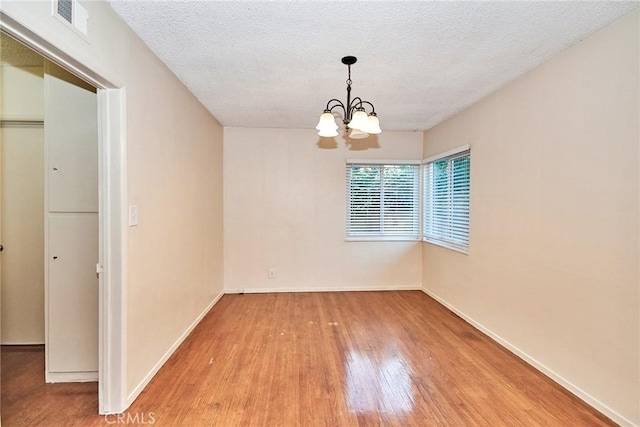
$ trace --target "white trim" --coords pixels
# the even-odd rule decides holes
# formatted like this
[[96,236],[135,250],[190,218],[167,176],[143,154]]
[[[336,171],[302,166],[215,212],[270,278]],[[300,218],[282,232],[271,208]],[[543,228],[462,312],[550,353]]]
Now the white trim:
[[385,242],[383,241],[392,242],[417,242],[421,241],[420,236],[382,236],[378,235],[376,236],[349,236],[345,238],[345,241],[350,242],[364,241],[367,242],[378,241]]
[[125,103],[124,91],[120,91],[110,80],[72,57],[60,48],[31,30],[28,26],[36,27],[36,23],[19,23],[0,10],[0,30],[8,34],[32,49],[98,89],[99,114],[100,159],[103,163],[99,183],[102,221],[102,229],[100,247],[101,258],[99,262],[105,267],[99,293],[99,353],[102,358],[99,362],[99,386],[98,390],[99,410],[101,414],[120,412],[126,409],[126,243],[126,229],[123,225],[124,216],[121,207],[126,199],[126,133],[124,109]]
[[26,28],[5,13],[0,10],[0,29],[13,37],[48,59],[85,81],[99,89],[114,88],[118,87],[111,80],[95,72],[90,68],[81,63],[60,49],[32,31]]
[[441,247],[461,253],[467,255],[469,254],[469,247],[462,245],[458,245],[444,241],[437,240],[424,237],[422,240],[425,243],[429,243]]
[[127,180],[126,135],[126,89],[118,90],[98,90],[99,123],[101,146],[101,166],[100,175],[102,192],[100,196],[101,228],[101,255],[99,261],[103,267],[100,290],[99,367],[100,376],[99,387],[99,414],[121,413],[127,408],[126,395],[127,303],[126,299],[127,267],[127,228],[125,223],[126,215]]
[[536,369],[560,385],[592,407],[622,426],[637,427],[637,425],[605,404],[589,394],[531,356],[470,317],[431,291],[423,288],[422,291],[452,312],[511,352]]
[[[49,202],[49,175],[48,171],[49,157],[49,152],[47,143],[46,132],[43,132],[43,181],[44,202],[42,216],[44,223],[43,227],[44,255],[43,259],[44,263],[44,331],[45,335],[44,337],[45,345],[44,349],[45,379],[46,383],[52,382],[51,374],[49,368],[49,346],[46,344],[49,343],[49,281],[49,232],[48,210]],[[45,80],[46,74],[48,70],[48,64],[45,62],[43,69],[43,95],[46,100],[46,91],[48,86]],[[43,109],[46,109],[45,104],[43,101]]]
[[373,286],[349,287],[339,286],[341,287],[324,287],[286,288],[252,288],[230,289],[225,289],[225,294],[241,294],[282,293],[298,293],[321,292],[359,292],[382,291],[397,291],[418,290],[422,290],[420,286],[389,286],[377,287]]
[[220,299],[226,292],[222,291],[211,302],[197,317],[187,328],[182,334],[170,347],[160,359],[152,368],[142,380],[127,397],[127,407],[131,405],[169,358],[192,332],[193,330],[207,314],[211,309]]
[[346,165],[357,164],[362,164],[383,165],[421,165],[421,160],[391,160],[369,159],[346,159]]
[[47,383],[77,382],[94,382],[98,381],[98,371],[92,371],[90,372],[47,372]]
[[438,160],[444,158],[452,156],[470,150],[471,146],[467,144],[444,152],[430,157],[426,159],[424,159],[422,163],[430,163]]

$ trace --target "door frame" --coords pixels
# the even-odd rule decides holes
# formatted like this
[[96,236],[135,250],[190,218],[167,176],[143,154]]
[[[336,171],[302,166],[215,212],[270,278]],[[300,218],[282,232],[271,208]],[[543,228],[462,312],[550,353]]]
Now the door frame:
[[99,277],[99,334],[98,397],[100,414],[121,413],[127,408],[126,347],[127,340],[126,329],[127,229],[126,224],[127,177],[126,172],[126,89],[115,85],[89,67],[71,57],[66,52],[28,29],[0,11],[0,30],[21,42],[43,56],[97,88],[99,149],[98,169],[99,177],[99,264],[103,269]]

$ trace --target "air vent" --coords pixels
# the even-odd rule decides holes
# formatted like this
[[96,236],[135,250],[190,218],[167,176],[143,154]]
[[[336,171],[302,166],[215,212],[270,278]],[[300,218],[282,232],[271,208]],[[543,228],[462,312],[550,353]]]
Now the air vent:
[[57,5],[57,14],[71,24],[73,23],[73,0],[58,0]]
[[54,0],[55,4],[55,14],[81,32],[82,34],[87,35],[88,23],[88,14],[86,9],[76,0]]

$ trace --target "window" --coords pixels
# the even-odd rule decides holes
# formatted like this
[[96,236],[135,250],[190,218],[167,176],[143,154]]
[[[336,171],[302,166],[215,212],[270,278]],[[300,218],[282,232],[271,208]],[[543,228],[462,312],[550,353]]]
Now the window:
[[378,164],[357,161],[347,162],[346,174],[347,196],[347,217],[346,234],[348,239],[359,240],[419,240],[420,214],[420,201],[419,186],[420,167],[418,163],[405,162],[396,164],[384,163]]
[[460,148],[426,160],[424,166],[424,219],[423,230],[424,240],[433,243],[463,252],[468,252],[469,242],[469,213],[470,191],[470,150],[468,145]]

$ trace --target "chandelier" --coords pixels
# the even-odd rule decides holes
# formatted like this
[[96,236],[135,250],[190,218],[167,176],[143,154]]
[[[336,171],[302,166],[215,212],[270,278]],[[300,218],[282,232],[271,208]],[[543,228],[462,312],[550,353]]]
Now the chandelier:
[[[357,58],[353,56],[346,56],[342,58],[342,63],[348,66],[347,93],[347,100],[345,105],[339,99],[333,99],[329,100],[316,128],[320,137],[333,137],[338,136],[338,126],[332,111],[336,108],[342,109],[343,115],[343,121],[351,139],[361,139],[366,138],[371,134],[378,134],[382,132],[379,123],[373,104],[358,97],[351,99],[351,66],[357,62]],[[365,104],[371,108],[371,112],[367,113],[365,109]]]

